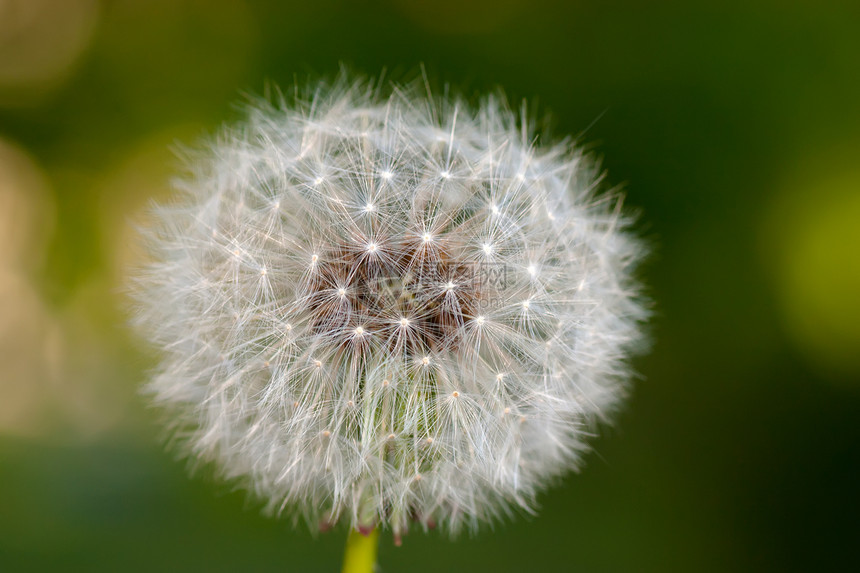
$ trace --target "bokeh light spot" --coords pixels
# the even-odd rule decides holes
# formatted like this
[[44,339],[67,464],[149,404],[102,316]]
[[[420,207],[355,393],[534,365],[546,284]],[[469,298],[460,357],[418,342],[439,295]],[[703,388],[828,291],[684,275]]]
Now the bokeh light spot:
[[774,208],[767,238],[769,245],[767,256],[772,258],[776,291],[788,333],[813,364],[830,374],[840,377],[860,372],[860,247],[860,171],[854,169],[837,169],[818,169],[818,179],[800,177],[797,191],[786,194]]
[[95,0],[2,0],[0,4],[0,105],[32,105],[59,86],[72,75],[79,60],[93,37],[99,14],[99,3]]

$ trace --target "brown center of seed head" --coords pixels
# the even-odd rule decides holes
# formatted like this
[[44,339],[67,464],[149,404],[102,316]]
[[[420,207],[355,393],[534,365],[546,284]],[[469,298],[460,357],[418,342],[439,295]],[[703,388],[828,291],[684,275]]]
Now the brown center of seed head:
[[422,247],[409,244],[379,245],[362,251],[340,246],[320,254],[316,268],[307,287],[311,329],[317,333],[345,332],[344,344],[361,344],[363,337],[374,337],[376,343],[395,353],[403,353],[415,357],[434,352],[456,349],[462,336],[464,323],[478,316],[480,308],[488,301],[488,288],[474,264],[459,262],[441,248],[429,253]]

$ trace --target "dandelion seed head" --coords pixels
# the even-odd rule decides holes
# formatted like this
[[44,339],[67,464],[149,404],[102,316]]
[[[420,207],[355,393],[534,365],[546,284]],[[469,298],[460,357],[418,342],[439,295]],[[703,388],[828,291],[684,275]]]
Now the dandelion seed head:
[[161,362],[145,390],[166,410],[178,440],[189,454],[212,464],[224,478],[242,483],[271,510],[314,523],[344,521],[357,528],[379,525],[402,533],[415,515],[453,532],[510,515],[512,508],[533,509],[536,495],[557,477],[579,466],[595,421],[607,419],[621,400],[630,372],[627,359],[642,348],[642,325],[648,314],[632,274],[644,251],[615,200],[595,194],[599,172],[580,150],[566,143],[537,145],[533,126],[492,96],[475,107],[456,99],[433,99],[406,85],[386,92],[364,83],[346,81],[316,87],[287,104],[254,103],[240,127],[227,130],[198,155],[176,198],[155,208],[155,223],[147,235],[151,262],[135,276],[134,288],[140,329],[162,352]]

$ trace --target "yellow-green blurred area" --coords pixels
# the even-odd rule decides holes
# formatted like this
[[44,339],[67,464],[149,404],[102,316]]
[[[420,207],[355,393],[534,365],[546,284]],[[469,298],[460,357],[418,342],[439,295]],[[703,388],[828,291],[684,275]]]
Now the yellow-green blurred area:
[[0,0],[0,571],[337,571],[345,537],[343,529],[313,537],[307,528],[260,516],[258,506],[204,471],[189,479],[185,462],[164,451],[158,416],[137,392],[155,356],[128,328],[123,274],[139,255],[132,223],[152,197],[165,197],[178,163],[172,151],[241,116],[235,102],[264,90],[267,81],[288,89],[295,79],[335,75],[341,62],[360,72],[410,78],[423,62],[434,85],[449,83],[468,95],[501,86],[516,104],[522,97],[553,113],[553,133],[577,135],[603,158],[611,183],[623,185],[655,253],[642,272],[656,303],[653,353],[635,362],[641,377],[615,427],[604,429],[583,473],[564,480],[541,497],[542,511],[455,541],[413,531],[399,549],[384,537],[380,571],[576,571],[581,572],[860,571],[860,218],[860,5],[856,2],[682,2],[494,0],[260,2],[249,0]]

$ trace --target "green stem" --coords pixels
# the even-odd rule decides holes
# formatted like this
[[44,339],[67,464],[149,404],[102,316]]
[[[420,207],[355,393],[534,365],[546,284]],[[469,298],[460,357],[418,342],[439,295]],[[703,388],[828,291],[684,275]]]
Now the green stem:
[[355,529],[351,529],[347,541],[343,564],[342,573],[373,573],[375,567],[379,533],[379,529],[375,528],[366,535]]

